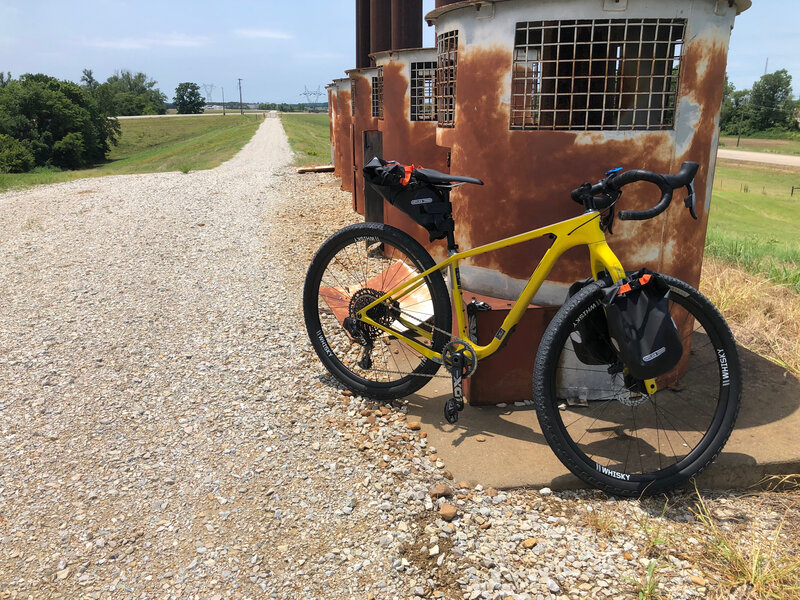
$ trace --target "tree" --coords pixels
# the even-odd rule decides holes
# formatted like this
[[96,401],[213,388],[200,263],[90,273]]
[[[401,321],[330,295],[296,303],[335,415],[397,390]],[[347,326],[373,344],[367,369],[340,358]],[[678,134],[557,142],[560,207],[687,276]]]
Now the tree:
[[82,87],[92,92],[98,88],[100,84],[94,77],[91,69],[83,69],[81,79]]
[[84,69],[81,80],[83,88],[93,95],[103,113],[110,115],[136,116],[150,114],[163,114],[167,111],[165,105],[166,97],[156,86],[157,82],[141,72],[136,73],[126,70],[118,71],[101,84],[97,82],[90,69]]
[[14,139],[17,144],[3,137],[4,170],[30,168],[31,164],[37,166],[52,165],[65,168],[77,168],[91,165],[104,159],[111,145],[116,142],[120,127],[115,119],[110,119],[102,112],[93,96],[77,84],[41,74],[26,74],[0,88],[0,134]]
[[17,173],[26,172],[31,169],[34,163],[34,158],[30,151],[19,141],[8,135],[0,134],[0,173]]
[[179,114],[198,114],[203,112],[205,103],[204,99],[200,94],[199,87],[196,83],[188,82],[183,82],[178,85],[175,91],[174,101]]
[[4,73],[0,70],[0,88],[4,87],[12,80],[11,73],[11,72]]
[[792,93],[792,77],[784,68],[773,73],[763,75],[758,82],[754,83],[750,97],[750,114],[751,128],[756,131],[764,131],[770,129],[788,129],[793,125],[792,120],[794,105]]

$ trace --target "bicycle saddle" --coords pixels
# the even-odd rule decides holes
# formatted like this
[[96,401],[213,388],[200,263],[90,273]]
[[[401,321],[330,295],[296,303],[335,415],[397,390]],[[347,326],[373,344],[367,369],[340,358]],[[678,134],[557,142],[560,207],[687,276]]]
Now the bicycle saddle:
[[444,185],[454,183],[470,183],[479,185],[483,185],[483,181],[479,179],[466,176],[452,175],[440,172],[432,169],[424,168],[418,168],[414,170],[414,174],[418,180],[435,185]]

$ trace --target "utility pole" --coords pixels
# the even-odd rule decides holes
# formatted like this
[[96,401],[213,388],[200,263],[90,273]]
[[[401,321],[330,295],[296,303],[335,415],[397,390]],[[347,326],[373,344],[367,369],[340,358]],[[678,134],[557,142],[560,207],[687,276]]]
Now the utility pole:
[[769,57],[766,58],[765,66],[764,75],[767,75],[768,69],[768,67]]
[[744,110],[745,103],[743,100],[740,109],[740,117],[739,121],[738,134],[736,146],[739,147],[740,143],[742,127],[742,125]]
[[225,106],[224,91],[224,87],[221,88],[222,92],[222,98],[223,116],[227,115],[226,114]]
[[238,77],[238,81],[240,100],[240,114],[244,115],[243,114],[242,91],[241,87],[241,83],[242,79]]

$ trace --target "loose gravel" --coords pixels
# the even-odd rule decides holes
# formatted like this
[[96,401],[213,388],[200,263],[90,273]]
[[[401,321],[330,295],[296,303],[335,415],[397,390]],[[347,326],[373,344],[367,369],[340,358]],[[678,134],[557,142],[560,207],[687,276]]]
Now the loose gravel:
[[[591,491],[494,490],[473,482],[453,482],[417,423],[407,422],[403,403],[380,405],[345,391],[326,374],[307,343],[300,305],[302,279],[313,252],[327,235],[354,219],[349,198],[331,175],[297,175],[287,164],[291,154],[278,119],[267,119],[249,144],[233,159],[212,171],[89,178],[0,196],[0,598],[437,598],[508,599],[634,597],[651,561],[658,561],[659,592],[670,598],[693,598],[729,589],[709,561],[690,497],[636,501],[612,500]],[[798,522],[796,496],[717,496],[706,500],[714,516],[732,536],[769,538],[788,513]],[[797,539],[784,524],[777,550],[791,552]],[[750,589],[740,585],[733,594],[744,598]]]

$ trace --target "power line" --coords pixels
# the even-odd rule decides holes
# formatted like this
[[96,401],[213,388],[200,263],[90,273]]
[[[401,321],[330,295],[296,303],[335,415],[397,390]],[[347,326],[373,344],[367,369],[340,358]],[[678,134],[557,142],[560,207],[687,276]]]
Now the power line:
[[319,98],[325,94],[321,89],[319,85],[315,90],[309,90],[307,86],[304,86],[304,91],[299,94],[305,97],[306,101],[310,106],[312,97],[314,104],[318,103]]
[[213,92],[216,86],[212,83],[208,84],[205,83],[201,84],[204,89],[206,93],[205,99],[207,104],[212,104],[212,98]]

